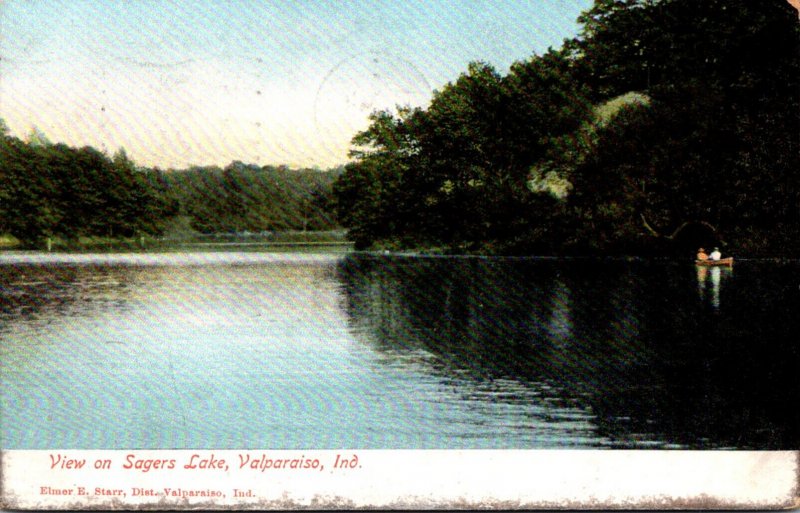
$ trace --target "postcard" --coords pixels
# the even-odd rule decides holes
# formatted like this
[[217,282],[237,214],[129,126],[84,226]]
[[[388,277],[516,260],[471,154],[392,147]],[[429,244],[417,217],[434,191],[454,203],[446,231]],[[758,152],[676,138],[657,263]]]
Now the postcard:
[[158,509],[788,509],[800,501],[799,337],[800,333],[800,140],[800,8],[795,1],[631,0],[274,2],[9,1],[0,5],[0,505],[9,510]]

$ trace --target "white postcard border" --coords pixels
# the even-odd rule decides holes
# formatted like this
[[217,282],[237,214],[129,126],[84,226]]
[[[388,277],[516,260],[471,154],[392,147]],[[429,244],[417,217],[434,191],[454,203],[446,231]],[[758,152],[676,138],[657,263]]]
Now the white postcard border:
[[692,451],[476,450],[318,450],[301,451],[239,450],[11,450],[2,452],[2,507],[9,509],[164,509],[411,508],[553,508],[786,509],[798,506],[798,453],[794,451]]

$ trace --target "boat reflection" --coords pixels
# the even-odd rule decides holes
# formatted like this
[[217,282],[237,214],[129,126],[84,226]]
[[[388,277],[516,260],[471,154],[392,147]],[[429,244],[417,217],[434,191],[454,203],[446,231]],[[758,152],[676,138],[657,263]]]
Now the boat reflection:
[[720,294],[721,272],[721,268],[717,267],[710,268],[710,278],[712,290],[712,296],[711,300],[712,304],[715,308],[719,308],[720,304]]
[[708,273],[708,268],[701,266],[696,266],[697,277],[698,287],[698,292],[702,300],[705,298],[706,286],[707,279]]
[[719,309],[720,305],[720,295],[722,282],[724,281],[723,276],[728,277],[732,275],[732,268],[715,266],[714,267],[696,266],[698,287],[698,293],[702,301],[706,299],[710,283],[710,295],[709,300],[711,304],[715,309]]

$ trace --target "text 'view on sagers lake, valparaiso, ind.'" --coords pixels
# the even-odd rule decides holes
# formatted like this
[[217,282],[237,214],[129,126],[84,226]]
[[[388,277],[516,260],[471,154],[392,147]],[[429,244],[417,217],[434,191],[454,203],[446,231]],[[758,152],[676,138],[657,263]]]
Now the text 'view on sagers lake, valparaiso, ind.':
[[[299,6],[198,6],[179,1],[170,9],[127,3],[69,5],[56,21],[43,3],[10,2],[0,8],[3,31],[0,94],[0,402],[1,449],[685,449],[796,450],[800,441],[798,350],[800,287],[800,27],[797,10],[785,0],[578,0],[571,2],[506,2],[453,9],[435,0],[400,6],[350,4],[304,10]],[[85,25],[103,7],[103,27]]]

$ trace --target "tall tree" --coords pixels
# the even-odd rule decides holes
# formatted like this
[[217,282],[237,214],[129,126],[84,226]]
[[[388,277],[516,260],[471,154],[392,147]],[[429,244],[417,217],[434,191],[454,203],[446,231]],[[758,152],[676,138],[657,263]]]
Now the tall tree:
[[[350,235],[358,248],[367,247],[376,240],[403,239],[422,226],[432,227],[438,224],[432,219],[420,222],[419,202],[430,202],[432,197],[425,192],[432,187],[426,183],[431,179],[419,165],[419,131],[422,123],[423,113],[417,109],[398,108],[397,116],[387,111],[374,112],[370,117],[371,123],[367,129],[355,135],[353,139],[354,149],[350,152],[355,161],[347,166],[334,185],[335,203],[339,222],[350,228]],[[416,173],[411,172],[412,167],[416,167]]]
[[[797,232],[789,226],[798,213],[797,189],[800,152],[798,142],[800,131],[798,22],[786,4],[775,0],[769,2],[664,0],[660,1],[599,1],[582,19],[585,25],[581,40],[571,43],[578,60],[577,68],[599,102],[630,91],[641,91],[653,99],[650,111],[636,119],[627,116],[597,133],[600,137],[588,158],[574,169],[574,194],[571,200],[587,226],[604,217],[620,229],[612,239],[645,242],[654,235],[663,240],[674,237],[681,228],[692,222],[714,227],[719,235],[752,252],[772,240],[784,244],[796,241]],[[622,183],[638,183],[643,194],[637,202]],[[584,240],[599,243],[606,236],[583,232]]]

